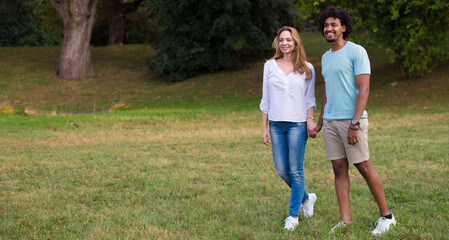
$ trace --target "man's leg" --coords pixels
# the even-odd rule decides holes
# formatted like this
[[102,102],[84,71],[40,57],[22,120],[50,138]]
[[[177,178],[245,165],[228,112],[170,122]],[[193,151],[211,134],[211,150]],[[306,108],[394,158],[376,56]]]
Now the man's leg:
[[348,225],[351,224],[350,207],[349,197],[350,183],[349,179],[348,170],[349,165],[346,158],[341,159],[331,160],[332,164],[335,178],[335,187],[340,213],[340,219]]
[[382,216],[386,216],[390,214],[390,212],[387,205],[384,191],[382,183],[380,176],[376,170],[375,170],[370,161],[371,160],[369,160],[360,163],[354,164],[358,170],[364,178],[369,187],[371,192],[375,199],[379,208],[380,214]]

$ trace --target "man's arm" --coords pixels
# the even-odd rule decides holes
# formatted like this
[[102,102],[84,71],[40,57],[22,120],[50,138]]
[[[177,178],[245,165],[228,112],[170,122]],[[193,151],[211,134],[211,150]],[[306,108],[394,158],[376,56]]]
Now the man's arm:
[[[370,75],[368,74],[361,74],[355,76],[356,84],[359,90],[357,97],[355,110],[354,112],[353,119],[355,119],[359,121],[366,107],[368,100],[369,95]],[[358,143],[358,130],[354,130],[356,129],[360,129],[358,125],[353,125],[351,124],[348,130],[347,141],[349,144],[353,145],[357,143]]]
[[368,100],[370,88],[370,75],[368,74],[361,74],[355,76],[356,82],[357,88],[358,86],[359,92],[357,98],[355,110],[353,117],[353,119],[361,120],[360,119],[366,107]]

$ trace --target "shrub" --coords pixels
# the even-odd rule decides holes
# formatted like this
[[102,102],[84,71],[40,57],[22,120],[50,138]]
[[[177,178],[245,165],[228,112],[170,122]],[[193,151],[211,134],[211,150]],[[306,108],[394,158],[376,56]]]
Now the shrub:
[[0,46],[48,46],[57,45],[62,42],[63,28],[62,22],[51,4],[44,0],[38,0],[34,1],[26,0],[6,0],[0,2]]
[[391,56],[390,61],[398,63],[402,68],[404,77],[411,78],[419,77],[422,73],[431,71],[431,69],[441,61],[447,59],[449,55],[447,52],[449,33],[448,29],[449,21],[449,2],[444,0],[376,0],[372,1],[366,0],[361,1],[351,0],[303,0],[297,2],[298,9],[301,13],[302,21],[306,23],[316,22],[319,13],[331,5],[348,10],[354,19],[355,27],[353,37],[361,39],[370,39],[375,44],[381,44],[387,47],[387,55]]
[[162,26],[162,31],[152,43],[153,48],[159,52],[149,61],[150,67],[162,75],[168,81],[179,81],[192,76],[201,71],[214,71],[233,66],[237,61],[237,53],[252,54],[261,53],[271,48],[271,42],[275,35],[275,30],[284,25],[295,25],[296,17],[296,11],[294,7],[294,1],[244,0],[204,0],[200,1],[192,0],[181,0],[177,1],[169,0],[152,0],[144,3],[155,20],[155,24]]

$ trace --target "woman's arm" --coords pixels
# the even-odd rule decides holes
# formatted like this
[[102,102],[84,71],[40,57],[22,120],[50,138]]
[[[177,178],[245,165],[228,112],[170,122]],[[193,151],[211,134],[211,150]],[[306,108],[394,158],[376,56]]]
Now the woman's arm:
[[314,107],[310,107],[307,111],[307,126],[308,136],[314,138],[315,138],[317,134],[316,129],[316,125],[314,121],[314,113],[315,109]]
[[262,112],[262,141],[264,145],[270,146],[270,137],[268,125],[268,114]]

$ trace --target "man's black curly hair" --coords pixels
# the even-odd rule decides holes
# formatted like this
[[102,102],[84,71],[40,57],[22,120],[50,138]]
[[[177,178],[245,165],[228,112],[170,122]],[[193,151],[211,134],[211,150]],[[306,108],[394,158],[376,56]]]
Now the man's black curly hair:
[[324,37],[324,31],[323,33],[325,20],[330,17],[334,18],[338,18],[340,21],[342,26],[346,26],[346,30],[343,34],[343,39],[345,39],[352,33],[353,27],[353,22],[352,18],[348,12],[344,10],[331,6],[321,13],[318,20],[317,28],[323,35]]

